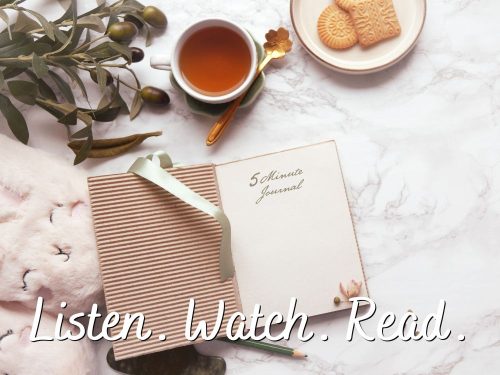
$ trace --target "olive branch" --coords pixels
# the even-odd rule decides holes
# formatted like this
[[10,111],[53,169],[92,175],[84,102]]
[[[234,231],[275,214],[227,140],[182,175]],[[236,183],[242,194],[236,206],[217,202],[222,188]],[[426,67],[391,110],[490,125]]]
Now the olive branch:
[[[95,8],[82,14],[77,14],[76,0],[71,0],[63,15],[55,20],[49,21],[41,14],[24,6],[25,0],[0,0],[0,19],[7,25],[0,33],[0,112],[6,120],[9,127],[18,140],[26,144],[29,139],[29,130],[23,114],[10,99],[29,105],[40,107],[55,117],[58,123],[65,125],[68,130],[69,147],[77,154],[73,163],[77,164],[89,157],[107,157],[121,154],[150,137],[160,135],[161,132],[138,134],[116,139],[94,140],[92,129],[95,122],[111,122],[122,112],[128,113],[131,120],[137,116],[145,103],[165,105],[169,103],[169,97],[164,91],[154,87],[142,87],[131,65],[145,57],[142,49],[127,46],[140,31],[146,34],[146,47],[152,43],[151,27],[166,28],[167,20],[163,12],[156,7],[143,5],[135,0],[119,0],[109,5],[101,1]],[[96,109],[90,103],[86,86],[80,75],[83,71],[87,73],[100,89],[102,96]],[[130,107],[120,94],[120,84],[136,91]],[[85,105],[76,102],[74,92],[67,80],[73,81],[85,100]],[[131,76],[133,85],[121,79],[117,71]],[[17,12],[17,20],[11,24],[10,16]],[[83,124],[83,129],[73,130],[77,124]]]

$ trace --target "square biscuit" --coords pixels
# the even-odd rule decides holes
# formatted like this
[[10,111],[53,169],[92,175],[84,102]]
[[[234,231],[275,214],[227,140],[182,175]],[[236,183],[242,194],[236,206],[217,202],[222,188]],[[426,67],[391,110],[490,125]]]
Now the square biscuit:
[[400,35],[401,29],[392,0],[352,0],[348,5],[348,10],[353,20],[356,31],[358,35],[360,46],[367,47],[384,40]]

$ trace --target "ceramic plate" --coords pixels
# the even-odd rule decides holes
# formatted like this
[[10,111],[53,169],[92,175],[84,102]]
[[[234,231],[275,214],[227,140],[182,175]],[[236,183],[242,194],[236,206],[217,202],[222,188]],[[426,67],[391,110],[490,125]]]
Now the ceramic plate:
[[294,29],[300,41],[306,50],[318,61],[334,70],[352,74],[370,73],[382,70],[402,60],[414,47],[424,25],[426,14],[426,0],[393,0],[401,27],[401,34],[397,37],[387,40],[368,48],[363,48],[358,45],[346,50],[336,50],[328,48],[320,41],[317,31],[317,21],[321,13],[334,0],[291,0],[291,16]]
[[[223,114],[229,105],[231,103],[213,104],[209,104],[196,99],[192,97],[182,90],[182,89],[176,81],[172,74],[170,74],[170,79],[173,87],[183,94],[186,102],[191,112],[201,115],[210,116],[219,116]],[[265,75],[263,71],[249,89],[245,97],[240,105],[242,109],[252,104],[263,89],[265,84]],[[259,62],[264,58],[264,50],[262,45],[256,41],[252,34],[257,51]]]

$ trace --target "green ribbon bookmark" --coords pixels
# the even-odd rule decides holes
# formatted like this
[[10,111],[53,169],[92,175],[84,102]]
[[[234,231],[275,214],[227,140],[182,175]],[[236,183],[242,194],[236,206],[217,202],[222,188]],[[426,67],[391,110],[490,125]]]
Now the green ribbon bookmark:
[[[223,281],[234,276],[234,266],[231,251],[231,230],[230,223],[227,217],[220,208],[216,206],[186,186],[164,169],[173,167],[172,161],[168,154],[162,151],[158,151],[145,157],[138,158],[128,170],[129,173],[133,173],[157,185],[183,201],[194,207],[215,218],[221,226],[222,230],[222,236],[220,248],[219,262],[221,281]],[[154,161],[158,158],[159,164]]]

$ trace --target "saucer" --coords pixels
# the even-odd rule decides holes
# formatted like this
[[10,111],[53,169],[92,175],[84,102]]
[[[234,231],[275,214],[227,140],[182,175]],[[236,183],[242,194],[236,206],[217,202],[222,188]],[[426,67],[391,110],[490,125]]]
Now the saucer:
[[[187,94],[178,84],[172,74],[170,74],[170,79],[172,86],[184,96],[186,104],[187,104],[191,112],[201,115],[208,116],[219,116],[223,114],[230,104],[232,102],[219,104],[209,104],[198,100]],[[240,106],[241,109],[249,106],[253,103],[264,87],[265,83],[265,74],[261,73],[260,75],[252,85],[247,93]],[[259,63],[264,57],[264,50],[261,44],[257,42],[252,35],[256,48]]]
[[425,23],[426,13],[426,0],[392,0],[401,26],[401,35],[381,42],[368,48],[362,48],[359,44],[345,50],[338,50],[330,49],[322,43],[318,35],[317,26],[318,18],[323,10],[332,3],[332,0],[291,0],[290,5],[292,24],[302,45],[310,55],[322,64],[335,71],[351,74],[362,74],[380,71],[389,67],[402,60],[414,47]]

